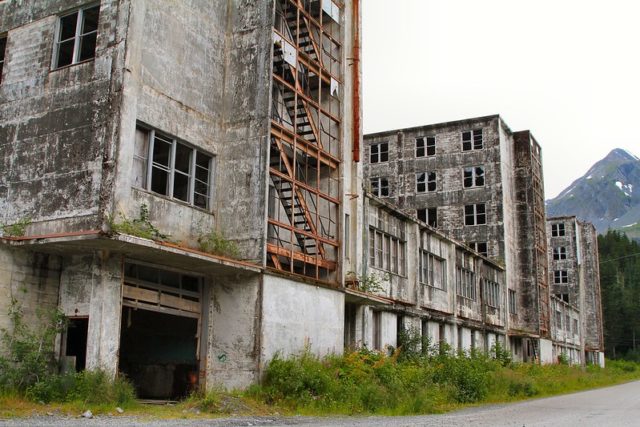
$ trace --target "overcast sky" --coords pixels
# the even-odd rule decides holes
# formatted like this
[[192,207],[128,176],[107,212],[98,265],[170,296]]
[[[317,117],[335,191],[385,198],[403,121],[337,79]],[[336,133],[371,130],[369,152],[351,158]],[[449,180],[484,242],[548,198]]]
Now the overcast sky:
[[366,133],[495,114],[500,114],[513,131],[529,129],[542,146],[547,199],[554,197],[614,148],[624,148],[640,157],[640,0],[363,0],[363,67],[364,125]]

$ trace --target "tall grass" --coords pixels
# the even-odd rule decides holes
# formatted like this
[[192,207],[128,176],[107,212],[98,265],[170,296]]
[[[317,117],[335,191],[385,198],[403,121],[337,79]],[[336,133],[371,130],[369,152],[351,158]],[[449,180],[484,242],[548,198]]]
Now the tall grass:
[[445,351],[426,352],[418,357],[402,358],[400,350],[389,356],[380,353],[363,350],[339,356],[335,355],[320,358],[307,351],[293,357],[284,358],[277,356],[269,363],[262,384],[251,388],[247,394],[268,404],[305,414],[375,414],[402,415],[440,412],[466,404],[488,402],[503,402],[576,391],[640,378],[640,371],[634,363],[612,362],[604,370],[594,366],[585,368],[557,365],[544,366],[529,364],[516,364],[478,352],[453,354]]

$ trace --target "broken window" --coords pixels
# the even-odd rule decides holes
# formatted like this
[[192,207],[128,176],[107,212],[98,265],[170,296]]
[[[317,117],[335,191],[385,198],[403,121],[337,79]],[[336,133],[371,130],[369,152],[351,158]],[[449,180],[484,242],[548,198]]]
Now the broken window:
[[420,282],[438,289],[445,290],[446,288],[446,275],[445,260],[432,254],[429,252],[423,250],[420,259]]
[[557,247],[553,248],[553,259],[556,260],[563,260],[567,259],[567,256],[566,247]]
[[470,131],[464,131],[462,134],[462,145],[463,151],[478,150],[483,149],[483,129],[475,129]]
[[54,69],[81,62],[94,58],[96,47],[99,16],[99,5],[94,5],[85,7],[60,17],[58,26],[53,65]]
[[484,203],[477,204],[467,205],[464,207],[465,225],[479,225],[486,224],[486,207]]
[[490,280],[484,279],[484,292],[485,304],[490,307],[499,308],[500,294],[500,285],[497,283]]
[[471,242],[467,244],[470,248],[484,256],[488,256],[488,247],[486,242]]
[[388,142],[371,145],[370,150],[370,163],[379,163],[388,161]]
[[556,297],[563,301],[567,303],[569,303],[569,294],[565,293],[561,294],[555,294]]
[[427,192],[432,192],[436,191],[437,186],[436,185],[436,172],[426,172],[424,173],[420,173],[416,174],[416,192],[421,193]]
[[416,138],[416,157],[435,156],[435,139],[434,135],[429,137],[420,137]]
[[567,270],[555,270],[554,273],[554,283],[557,284],[567,284],[568,282],[568,274]]
[[437,224],[438,220],[437,215],[437,208],[426,208],[424,209],[417,209],[417,216],[419,220],[426,223],[432,227],[437,228]]
[[457,265],[456,272],[456,285],[457,295],[464,298],[472,300],[476,300],[475,277],[475,273],[468,269],[458,266]]
[[5,60],[5,54],[7,42],[7,38],[6,35],[4,36],[0,36],[0,83],[2,82],[2,78],[3,68]]
[[205,209],[210,209],[211,176],[213,157],[154,130],[138,127],[136,131],[133,168],[133,185],[163,195],[186,202],[191,205]]
[[369,244],[370,266],[396,274],[403,276],[405,275],[405,255],[406,247],[404,222],[397,218],[389,215],[385,212],[381,210],[375,215],[371,215],[369,223]]
[[552,224],[551,229],[552,227],[552,237],[558,237],[565,236],[565,224],[563,223],[554,223],[556,224]]
[[478,187],[484,186],[485,182],[485,174],[483,165],[474,167],[464,168],[464,178],[463,180],[465,188]]
[[508,292],[509,313],[514,315],[517,314],[516,293],[514,290],[509,289]]
[[382,197],[389,197],[389,188],[388,179],[383,177],[378,177],[376,178],[371,178],[370,182],[371,184],[371,191],[375,196]]

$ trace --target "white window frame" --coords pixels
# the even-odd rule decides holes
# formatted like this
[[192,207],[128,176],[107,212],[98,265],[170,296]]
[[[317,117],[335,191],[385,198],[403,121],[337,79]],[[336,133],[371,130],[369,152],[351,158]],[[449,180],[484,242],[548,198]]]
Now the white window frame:
[[420,283],[442,290],[446,290],[446,260],[431,253],[423,249],[420,255],[420,276],[419,274]]
[[[463,188],[475,188],[484,187],[486,182],[486,178],[485,167],[482,165],[479,166],[467,167],[463,169]],[[468,186],[466,182],[468,178],[471,179],[471,184]],[[478,173],[478,169],[480,169],[482,173]],[[481,179],[481,184],[477,183]],[[467,178],[467,174],[471,175]]]
[[[435,136],[422,136],[415,139],[415,157],[418,158],[427,157],[431,157],[435,156],[435,150],[436,140]],[[433,151],[430,155],[429,151]],[[419,154],[421,150],[422,154]]]
[[[53,58],[52,59],[52,69],[54,70],[81,63],[90,61],[95,59],[95,49],[97,49],[97,38],[98,28],[94,31],[84,34],[82,32],[85,11],[97,7],[99,15],[100,16],[100,2],[95,2],[67,12],[58,16],[58,18],[55,35]],[[60,45],[64,42],[72,39],[60,40],[62,29],[62,19],[75,13],[78,13],[76,24],[74,39],[74,45],[71,63],[60,66],[58,64]],[[80,61],[80,49],[82,38],[94,33],[96,33],[96,45],[93,56],[84,60]]]
[[[384,177],[375,177],[370,179],[371,191],[375,196],[380,197],[389,197],[390,194],[388,178]],[[383,189],[386,190],[386,194],[383,194]]]
[[[154,194],[172,199],[179,202],[185,203],[196,208],[210,211],[212,207],[213,189],[214,156],[178,139],[169,136],[152,128],[138,125],[136,129],[146,132],[147,144],[147,155],[146,159],[135,155],[135,159],[146,163],[145,167],[146,177],[144,185],[139,187]],[[175,169],[175,159],[176,149],[178,144],[191,150],[189,174],[188,200],[184,200],[174,197],[174,193],[175,173],[185,175],[184,173]],[[154,149],[156,138],[160,139],[166,143],[171,144],[168,166],[154,163],[153,158]],[[167,173],[168,177],[167,182],[167,194],[159,193],[152,190],[152,177],[154,168],[162,170]],[[200,167],[197,163],[197,156],[199,153],[209,158],[208,163],[207,172],[208,182],[204,183],[196,178],[196,170]],[[204,207],[195,204],[196,189],[196,180],[207,185],[207,194],[197,193],[206,198],[206,204]]]
[[466,268],[457,265],[456,270],[456,287],[457,295],[460,297],[471,300],[476,300],[475,272]]
[[[471,151],[480,150],[484,149],[484,133],[482,128],[477,129],[467,130],[461,133],[462,147],[462,151]],[[469,144],[469,148],[465,148],[465,144]],[[466,138],[468,134],[469,138]]]
[[567,258],[567,254],[566,247],[562,246],[558,247],[554,247],[553,250],[553,260],[566,260]]
[[[486,257],[488,256],[488,243],[486,242],[471,242],[467,245],[471,248],[476,252]],[[482,245],[484,245],[485,250],[484,251],[480,250]]]
[[[465,205],[463,210],[464,218],[464,226],[470,226],[487,225],[487,211],[485,203],[476,203],[478,204]],[[467,218],[473,218],[473,223],[467,223]],[[479,213],[479,206],[483,207],[484,211],[483,213]],[[472,214],[467,213],[468,208],[474,209]],[[484,218],[483,222],[479,222],[482,215]]]
[[564,223],[555,223],[551,225],[552,233],[552,237],[562,237],[566,235],[566,228]]
[[[425,208],[416,210],[416,215],[418,219],[424,222],[428,225],[434,228],[437,228],[438,222],[438,212],[437,208]],[[421,211],[424,211],[424,216],[425,220],[420,219],[420,215]],[[430,214],[433,213],[433,215]]]
[[[427,171],[429,172],[416,173],[416,193],[437,192],[437,175],[435,171]],[[421,191],[420,186],[425,186]]]
[[554,284],[567,284],[569,283],[568,278],[568,271],[566,270],[554,270]]
[[485,304],[490,307],[495,308],[500,308],[500,284],[496,282],[486,279],[484,279],[484,290]]
[[[381,143],[372,144],[370,147],[370,164],[379,163],[383,163],[388,162],[389,156],[389,142],[379,142]],[[386,157],[384,160],[382,158],[384,153]],[[375,153],[373,152],[375,147]],[[375,160],[373,159],[375,155]],[[384,146],[384,151],[383,149]]]

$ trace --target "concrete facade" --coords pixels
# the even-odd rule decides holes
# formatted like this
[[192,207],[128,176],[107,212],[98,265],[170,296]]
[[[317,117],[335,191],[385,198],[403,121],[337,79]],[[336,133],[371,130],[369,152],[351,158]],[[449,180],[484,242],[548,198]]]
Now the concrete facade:
[[[345,273],[361,269],[362,242],[357,238],[362,221],[361,187],[361,167],[355,154],[361,141],[360,62],[345,59],[359,54],[360,20],[358,3],[324,0],[306,8],[281,0],[262,2],[231,1],[163,3],[139,0],[12,0],[0,3],[0,34],[8,38],[0,88],[0,225],[27,224],[17,235],[4,228],[0,241],[0,327],[11,326],[6,315],[14,298],[29,319],[36,319],[37,308],[60,309],[83,334],[76,336],[70,328],[58,341],[59,359],[76,363],[76,369],[102,369],[112,375],[123,372],[133,379],[140,394],[152,398],[180,397],[195,385],[188,379],[197,373],[199,387],[244,387],[258,380],[267,361],[277,352],[289,355],[307,348],[318,354],[343,351]],[[305,233],[313,218],[318,229],[314,239],[324,249],[312,257],[305,246],[286,253],[275,266],[269,251],[274,221],[271,210],[288,211],[281,199],[273,199],[273,121],[276,108],[280,50],[296,36],[287,25],[297,16],[310,27],[310,34],[328,45],[314,57],[302,41],[296,46],[297,68],[320,72],[323,81],[312,91],[296,86],[311,113],[330,132],[312,143],[302,131],[292,143],[293,151],[306,150],[331,168],[297,185],[307,207]],[[213,232],[238,246],[237,258],[203,253],[198,242]],[[142,221],[167,238],[146,239],[116,227]],[[298,260],[327,269],[310,274],[296,267]],[[286,226],[298,228],[293,214]]]

